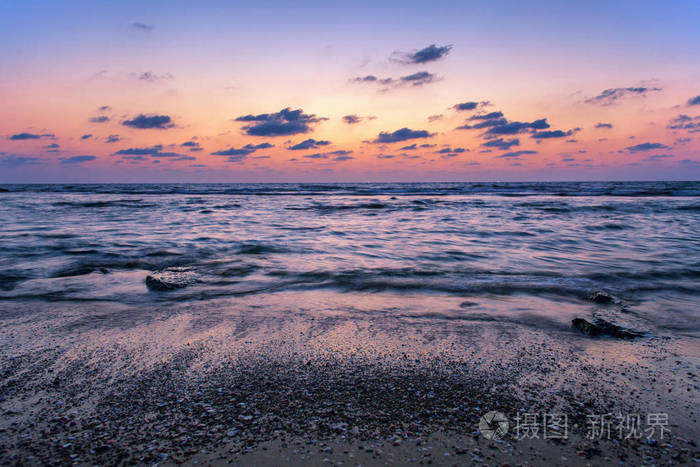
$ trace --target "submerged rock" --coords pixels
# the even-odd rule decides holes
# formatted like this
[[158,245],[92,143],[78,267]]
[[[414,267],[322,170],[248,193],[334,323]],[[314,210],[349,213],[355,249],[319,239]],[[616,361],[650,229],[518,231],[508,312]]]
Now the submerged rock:
[[604,304],[609,304],[614,302],[614,297],[606,292],[602,291],[593,291],[588,297],[589,300],[595,303]]
[[9,192],[9,190],[4,188],[0,187],[0,192]]
[[149,290],[158,291],[169,291],[185,287],[196,282],[196,278],[194,273],[190,268],[180,267],[176,267],[172,268],[168,268],[154,273],[146,277],[145,282]]
[[593,323],[581,318],[574,318],[571,323],[572,327],[590,336],[594,336],[607,335],[613,337],[625,339],[633,339],[642,335],[642,333],[624,328],[613,323],[600,319],[595,319]]

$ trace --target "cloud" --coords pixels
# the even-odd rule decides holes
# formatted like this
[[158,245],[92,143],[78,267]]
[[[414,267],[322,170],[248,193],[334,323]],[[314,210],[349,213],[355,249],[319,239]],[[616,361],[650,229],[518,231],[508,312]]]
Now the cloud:
[[317,149],[321,146],[325,146],[331,144],[330,141],[322,140],[317,140],[310,138],[299,143],[295,145],[289,147],[286,149],[293,150],[298,150]]
[[348,154],[341,154],[336,156],[336,157],[332,160],[341,162],[344,161],[354,159],[354,157],[349,155],[349,153],[352,151],[348,151],[347,150]]
[[474,115],[468,119],[468,121],[477,121],[471,124],[468,123],[457,128],[461,130],[476,129],[481,129],[504,125],[508,123],[504,117],[502,112],[497,111],[484,114]]
[[572,130],[565,132],[561,130],[552,130],[550,131],[541,131],[532,133],[531,138],[538,139],[542,139],[559,138],[563,137],[570,136],[575,132]]
[[421,138],[428,138],[434,135],[425,130],[413,130],[404,127],[404,128],[397,130],[392,133],[386,132],[381,132],[373,142],[376,143],[391,143]]
[[660,143],[645,142],[637,145],[627,147],[626,150],[631,153],[635,153],[659,149],[670,149],[670,147]]
[[[328,159],[332,157],[332,160],[341,162],[344,161],[354,159],[354,157],[349,155],[354,151],[348,150],[337,150],[337,151],[318,153],[309,154],[303,156],[303,158],[312,159]],[[296,158],[293,158],[289,161],[296,161]]]
[[691,133],[695,133],[700,132],[700,116],[691,117],[687,115],[681,114],[669,121],[669,125],[665,128],[673,130],[685,130]]
[[409,83],[413,86],[420,86],[434,82],[438,77],[434,74],[430,73],[426,71],[422,71],[406,76],[400,77],[401,82]]
[[44,163],[41,158],[32,156],[8,155],[0,157],[0,165],[4,166],[13,167],[21,166],[26,165],[36,165]]
[[437,114],[439,115],[432,115],[427,117],[427,120],[430,122],[434,122],[439,120],[443,118],[444,116],[441,114]]
[[240,148],[231,147],[227,149],[214,152],[211,153],[211,155],[223,156],[229,156],[228,161],[233,162],[241,162],[249,155],[261,149],[265,149],[270,148],[275,146],[271,144],[266,142],[256,145],[248,144]]
[[85,134],[80,137],[80,140],[85,140],[89,139],[94,135],[90,134]]
[[627,87],[623,88],[612,88],[606,89],[596,96],[586,99],[585,102],[590,104],[611,105],[628,96],[638,96],[645,97],[648,93],[653,92],[661,91],[661,88],[637,87]]
[[668,158],[673,158],[674,156],[675,155],[667,154],[660,154],[656,155],[653,155],[649,156],[644,160],[649,161],[653,161],[660,160]]
[[379,78],[373,75],[367,75],[363,77],[359,77],[351,78],[350,81],[353,82],[375,82],[379,81]]
[[[122,149],[112,154],[114,155],[121,156],[125,159],[136,160],[143,160],[143,156],[149,156],[153,158],[168,158],[171,160],[193,160],[193,157],[173,152],[162,152],[163,147],[161,144],[148,147]],[[127,157],[129,156],[138,156],[136,157]]]
[[100,112],[105,112],[111,110],[111,107],[107,105],[102,105],[104,106],[101,106],[97,109],[99,113]]
[[381,159],[392,159],[396,157],[395,155],[390,155],[380,154],[376,156],[376,158]]
[[90,122],[95,123],[104,123],[109,121],[111,119],[107,116],[96,116],[98,117],[94,117],[90,118]]
[[597,122],[595,126],[596,129],[611,129],[613,128],[613,124],[611,123],[607,123]]
[[130,120],[126,120],[122,122],[122,125],[137,129],[167,129],[172,128],[175,126],[170,117],[165,115],[148,114],[140,114]]
[[131,29],[143,32],[150,32],[153,30],[154,26],[146,24],[142,22],[134,22],[129,25]]
[[518,138],[507,140],[502,139],[504,138],[496,138],[498,139],[493,139],[480,145],[486,147],[492,147],[505,150],[509,149],[513,146],[518,146],[520,143]]
[[47,149],[56,149],[60,147],[60,145],[56,143],[50,143],[52,144],[45,145],[44,148]]
[[260,149],[265,149],[273,147],[274,145],[267,143],[262,143],[257,145],[247,144],[247,145],[237,149],[233,147],[227,149],[214,152],[210,153],[213,155],[230,156],[234,156],[247,155],[252,153]]
[[413,144],[399,148],[402,150],[416,150],[417,148],[417,144],[413,143],[415,144]]
[[60,163],[66,165],[74,165],[95,160],[97,158],[93,155],[81,155],[77,156],[74,156],[66,158],[60,158]]
[[524,122],[514,121],[492,126],[486,131],[486,135],[512,135],[533,130],[539,130],[546,129],[550,127],[545,118],[539,119],[532,122]]
[[155,145],[150,147],[136,148],[121,149],[114,153],[116,155],[151,155],[161,153],[163,146],[161,145]]
[[448,147],[436,151],[437,154],[460,153],[464,153],[470,151],[468,149],[457,147],[459,148],[452,148],[448,146]]
[[342,117],[343,121],[348,124],[355,124],[360,123],[362,119],[359,116],[355,115],[346,115]]
[[170,80],[174,79],[174,75],[167,73],[160,75],[155,74],[151,72],[144,72],[137,75],[137,79],[142,81],[153,82],[164,80]]
[[199,142],[193,141],[186,141],[180,145],[180,147],[189,148],[187,149],[191,152],[195,152],[203,150],[202,149]]
[[253,136],[283,136],[307,133],[310,131],[313,124],[326,120],[328,118],[317,117],[313,114],[305,114],[302,109],[292,110],[288,107],[276,113],[269,114],[247,115],[236,118],[236,121],[251,123],[243,127],[246,133]]
[[439,80],[438,76],[427,71],[421,71],[408,75],[399,77],[398,79],[388,78],[380,79],[373,75],[369,75],[362,77],[351,78],[350,81],[356,83],[376,83],[386,87],[381,91],[386,91],[407,85],[416,86],[420,86],[434,82]]
[[105,142],[108,143],[114,143],[119,141],[120,139],[119,135],[115,134],[112,134],[108,136]]
[[481,101],[479,102],[473,101],[466,102],[455,104],[452,108],[458,111],[471,111],[477,109],[478,107],[482,107],[490,105],[490,101]]
[[496,120],[500,119],[504,117],[503,113],[499,111],[490,112],[490,113],[475,115],[469,118],[469,120]]
[[700,95],[697,96],[692,98],[688,100],[687,105],[690,106],[700,105]]
[[496,157],[500,158],[518,158],[524,155],[537,154],[537,151],[529,150],[519,150],[521,151],[508,152],[503,154],[499,156]]
[[12,135],[7,139],[12,140],[23,140],[40,139],[42,135],[23,132],[16,134]]
[[432,45],[419,50],[407,53],[397,51],[393,53],[391,60],[394,61],[405,64],[422,64],[438,60],[448,55],[452,49],[452,45],[438,46],[431,44]]

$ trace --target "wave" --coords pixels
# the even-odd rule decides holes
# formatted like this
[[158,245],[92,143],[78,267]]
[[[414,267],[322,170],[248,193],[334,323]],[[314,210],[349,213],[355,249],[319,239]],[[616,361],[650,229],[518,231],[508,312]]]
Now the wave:
[[434,196],[476,194],[489,194],[507,196],[527,196],[548,195],[570,197],[593,196],[648,197],[700,197],[700,182],[687,181],[685,182],[522,182],[500,183],[353,183],[321,184],[297,183],[243,183],[221,184],[45,184],[17,184],[3,185],[9,191],[2,196],[18,192],[46,192],[69,193],[118,194],[145,195],[150,194],[184,194],[203,195],[214,194],[274,196],[279,195],[290,196],[294,195],[301,196],[324,194],[342,194],[351,196],[386,195],[429,195]]
[[89,208],[108,208],[117,207],[138,208],[155,207],[159,205],[155,203],[146,203],[139,199],[119,199],[117,200],[91,201],[78,202],[74,201],[60,201],[52,203],[52,206],[57,207]]

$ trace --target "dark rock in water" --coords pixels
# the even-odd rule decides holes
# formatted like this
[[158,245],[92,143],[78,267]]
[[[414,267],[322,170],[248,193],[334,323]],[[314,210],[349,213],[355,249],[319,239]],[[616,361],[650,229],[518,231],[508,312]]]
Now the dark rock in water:
[[609,304],[614,302],[614,298],[606,292],[602,291],[595,291],[588,296],[588,300],[601,304]]
[[0,187],[0,192],[9,192],[9,190],[4,188]]
[[197,281],[196,280],[194,272],[188,268],[179,267],[177,268],[169,268],[152,274],[146,277],[145,282],[148,289],[155,291],[169,291],[185,287]]
[[572,327],[588,335],[593,336],[607,335],[613,337],[625,339],[633,339],[642,335],[642,333],[626,329],[617,325],[601,319],[595,319],[593,323],[581,318],[574,318],[571,323]]
[[596,326],[584,319],[580,318],[574,318],[571,323],[572,327],[588,335],[599,335],[600,331]]

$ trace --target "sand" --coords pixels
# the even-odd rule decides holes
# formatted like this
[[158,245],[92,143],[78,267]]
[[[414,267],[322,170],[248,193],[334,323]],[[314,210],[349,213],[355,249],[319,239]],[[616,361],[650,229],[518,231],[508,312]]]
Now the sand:
[[[48,464],[169,464],[178,463],[264,465],[373,465],[417,463],[441,465],[608,465],[678,464],[698,462],[697,378],[700,353],[693,337],[648,336],[631,340],[587,336],[573,330],[554,330],[508,322],[403,316],[388,312],[372,314],[341,312],[311,315],[265,309],[238,311],[234,300],[221,300],[134,312],[132,308],[102,302],[66,303],[6,304],[0,319],[0,462],[5,465]],[[626,439],[588,439],[587,414],[668,414],[668,433]],[[515,415],[527,413],[559,413],[567,415],[567,439],[516,439]],[[479,418],[492,409],[504,413],[512,424],[502,440],[487,440],[479,430]]]

